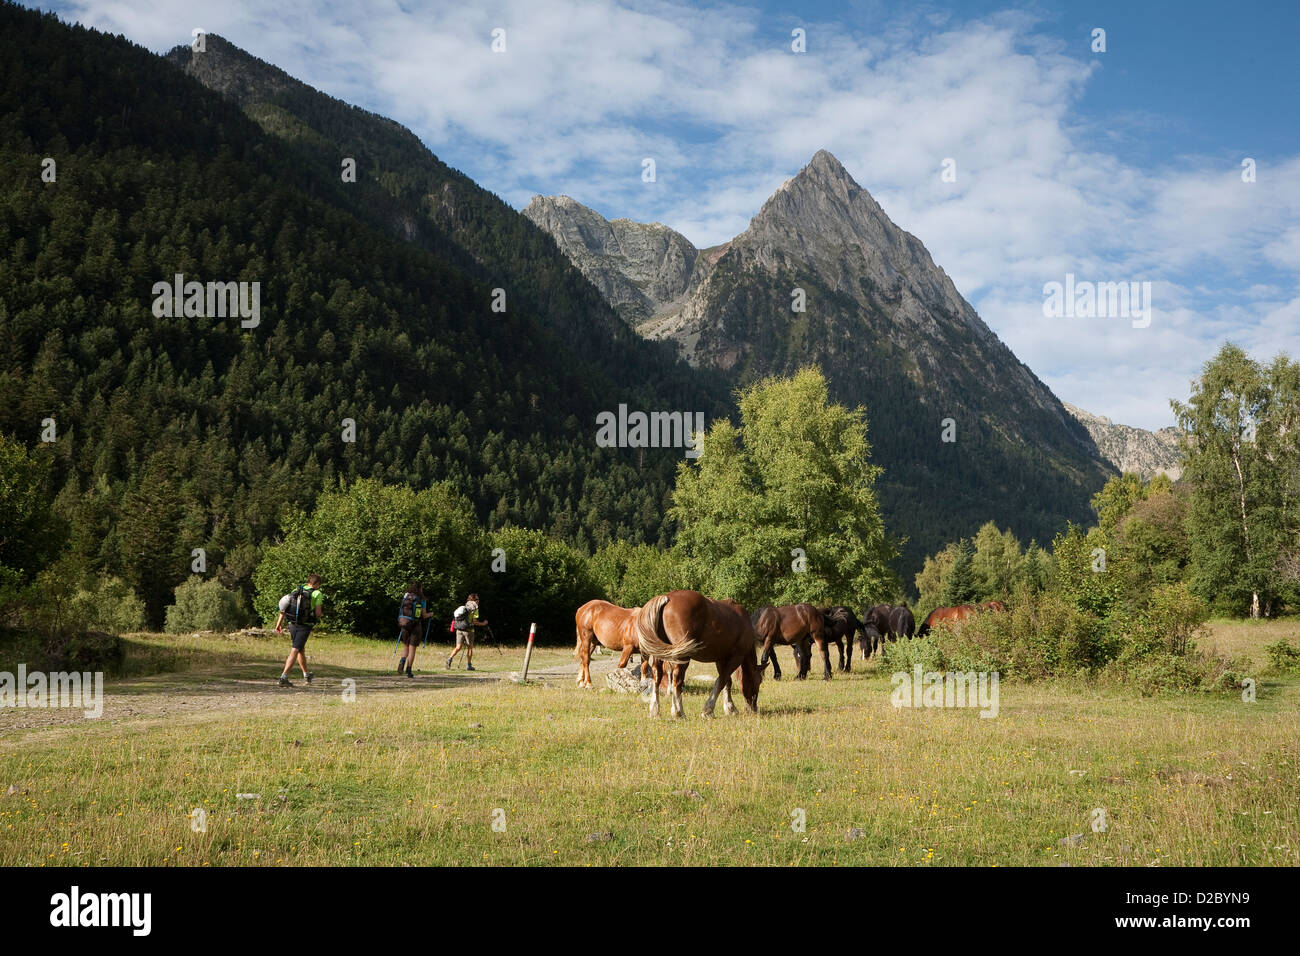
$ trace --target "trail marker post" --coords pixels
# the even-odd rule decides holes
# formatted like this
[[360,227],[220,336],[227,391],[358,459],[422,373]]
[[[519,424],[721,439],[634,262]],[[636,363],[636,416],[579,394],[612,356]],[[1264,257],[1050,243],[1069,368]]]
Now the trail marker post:
[[522,676],[522,680],[526,681],[529,667],[529,664],[534,645],[536,626],[535,622],[530,624],[530,629],[527,642]]

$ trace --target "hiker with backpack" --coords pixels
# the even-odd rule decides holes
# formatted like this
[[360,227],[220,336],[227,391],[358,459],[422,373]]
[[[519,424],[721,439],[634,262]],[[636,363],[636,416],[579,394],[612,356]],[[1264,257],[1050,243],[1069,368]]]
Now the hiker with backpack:
[[487,626],[487,620],[478,620],[479,609],[477,593],[471,593],[464,605],[458,607],[454,613],[453,621],[456,638],[455,648],[446,661],[447,668],[451,668],[454,657],[461,651],[462,644],[466,647],[467,659],[466,671],[473,671],[472,659],[474,642],[473,632],[475,627]]
[[412,582],[408,587],[399,604],[398,615],[399,639],[403,646],[403,652],[398,665],[398,673],[401,674],[404,667],[407,678],[413,677],[412,666],[422,636],[425,596],[420,582]]
[[279,686],[293,686],[288,675],[296,659],[307,683],[311,684],[313,676],[307,669],[305,645],[312,629],[322,616],[323,595],[319,587],[321,580],[318,574],[310,574],[305,584],[299,586],[281,599],[275,632],[282,633],[284,624],[287,620],[291,639],[291,649],[278,682]]

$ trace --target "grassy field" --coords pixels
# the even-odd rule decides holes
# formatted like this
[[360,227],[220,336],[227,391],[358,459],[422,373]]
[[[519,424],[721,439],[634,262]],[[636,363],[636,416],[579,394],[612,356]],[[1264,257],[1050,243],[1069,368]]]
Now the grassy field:
[[[532,659],[543,680],[524,686],[501,679],[521,666],[522,650],[480,648],[477,675],[443,669],[446,648],[425,648],[414,681],[387,672],[391,644],[319,633],[309,645],[316,682],[283,689],[273,686],[288,647],[285,638],[139,635],[131,638],[129,676],[107,682],[104,716],[94,721],[68,710],[0,710],[0,865],[496,865],[500,864],[1025,865],[1295,865],[1300,859],[1300,678],[1260,677],[1255,703],[1232,696],[1153,697],[1069,683],[1002,684],[998,718],[981,719],[977,710],[894,709],[890,681],[872,662],[830,682],[764,682],[758,716],[701,718],[705,684],[688,680],[687,719],[651,721],[640,698],[603,689],[608,654],[592,662],[597,691],[574,686],[571,649],[540,649]],[[1210,644],[1265,665],[1264,644],[1300,635],[1300,620],[1256,623],[1214,622]],[[355,701],[344,700],[347,678],[355,680]]]

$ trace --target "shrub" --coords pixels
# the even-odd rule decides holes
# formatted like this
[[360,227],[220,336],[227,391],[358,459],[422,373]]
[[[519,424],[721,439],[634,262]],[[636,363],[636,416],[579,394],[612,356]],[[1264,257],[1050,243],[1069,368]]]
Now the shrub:
[[894,642],[886,642],[882,649],[881,670],[887,673],[912,672],[919,663],[923,673],[944,669],[942,654],[931,638],[904,639]]
[[1167,691],[1187,692],[1192,691],[1230,690],[1241,687],[1244,679],[1249,671],[1249,662],[1240,658],[1228,658],[1191,649],[1186,653],[1179,654],[1164,650],[1157,650],[1140,657],[1114,660],[1102,672],[1101,677],[1104,681],[1135,687],[1148,696]]
[[124,645],[120,637],[100,631],[60,631],[50,636],[44,647],[42,665],[46,671],[115,671],[122,666],[124,658]]
[[690,586],[684,562],[676,552],[663,550],[649,545],[634,545],[621,541],[616,541],[597,551],[589,561],[591,574],[603,597],[615,604],[626,607],[641,606],[656,595],[672,590]]
[[[466,590],[476,590],[480,595],[483,617],[495,624],[494,633],[502,639],[516,636],[532,622],[538,623],[540,640],[553,643],[571,641],[573,636],[574,610],[585,602],[599,596],[599,587],[591,578],[587,557],[565,543],[540,531],[508,527],[491,533],[486,544],[490,550],[501,549],[496,570],[483,574],[467,584]],[[455,605],[451,605],[442,620],[444,630]],[[440,618],[434,617],[434,627]]]
[[1006,678],[1034,679],[1092,671],[1104,661],[1108,650],[1103,630],[1096,618],[1062,598],[1050,593],[1032,594],[1023,588],[1015,605],[1007,613],[983,613],[958,624],[934,629],[928,639],[934,646],[942,669],[969,671],[997,671]]
[[470,503],[445,483],[418,491],[404,486],[389,486],[364,478],[351,485],[321,494],[313,514],[288,517],[285,541],[268,549],[253,575],[257,592],[254,607],[263,621],[275,621],[279,598],[304,582],[310,573],[320,574],[326,598],[323,619],[327,626],[363,633],[393,635],[396,631],[396,604],[408,582],[419,579],[433,607],[454,609],[476,585],[491,576],[492,552],[476,523]]
[[165,630],[169,633],[207,630],[221,632],[230,632],[243,627],[248,621],[237,594],[221,586],[220,582],[214,579],[206,580],[196,575],[188,579],[176,588],[174,604],[165,609]]
[[1268,645],[1264,649],[1269,658],[1271,671],[1278,674],[1300,673],[1300,645],[1293,645],[1284,639]]
[[71,616],[77,623],[89,629],[117,634],[143,630],[146,626],[146,609],[144,603],[122,579],[102,574],[77,590],[71,598]]

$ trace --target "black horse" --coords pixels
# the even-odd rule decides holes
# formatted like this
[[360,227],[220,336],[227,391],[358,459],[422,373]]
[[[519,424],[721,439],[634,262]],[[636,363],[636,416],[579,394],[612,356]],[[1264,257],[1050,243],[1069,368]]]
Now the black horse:
[[900,606],[895,606],[891,611],[889,617],[890,631],[892,635],[891,639],[896,640],[900,637],[912,638],[915,634],[916,626],[915,618],[909,607],[905,604]]
[[[883,640],[897,641],[901,637],[912,638],[916,630],[914,615],[906,604],[897,606],[886,604],[879,604],[863,608],[863,621],[866,626],[873,627],[878,633],[873,644],[878,648]],[[864,647],[862,657],[869,657],[870,650]]]
[[[834,642],[839,653],[839,671],[850,672],[853,653],[853,638],[860,632],[864,631],[864,625],[850,607],[844,606],[833,606],[822,611],[825,624],[825,631],[827,643]],[[868,640],[865,633],[859,642]]]

